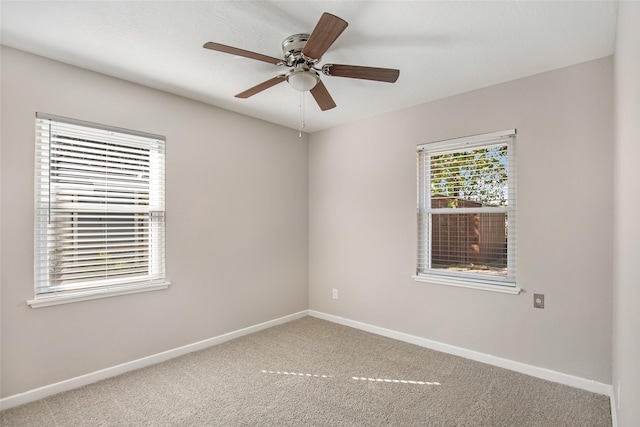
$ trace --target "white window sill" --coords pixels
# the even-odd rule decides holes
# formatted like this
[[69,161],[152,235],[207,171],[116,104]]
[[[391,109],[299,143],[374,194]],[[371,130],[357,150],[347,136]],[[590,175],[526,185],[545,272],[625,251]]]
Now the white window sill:
[[171,283],[167,281],[151,285],[141,285],[121,286],[110,288],[95,289],[72,292],[68,292],[46,296],[36,297],[32,300],[28,300],[27,304],[34,308],[39,308],[49,306],[90,300],[117,296],[122,295],[167,289]]
[[520,288],[506,284],[493,283],[489,282],[462,279],[455,277],[450,277],[434,275],[413,275],[413,279],[418,282],[430,283],[434,284],[466,288],[517,295],[521,292]]

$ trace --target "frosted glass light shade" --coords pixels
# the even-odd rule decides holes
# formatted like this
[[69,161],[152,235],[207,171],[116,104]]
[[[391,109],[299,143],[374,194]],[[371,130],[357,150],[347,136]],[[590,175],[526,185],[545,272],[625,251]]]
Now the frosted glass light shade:
[[290,85],[295,89],[299,91],[308,91],[312,89],[319,82],[319,78],[314,72],[308,71],[294,71],[287,75],[287,80]]

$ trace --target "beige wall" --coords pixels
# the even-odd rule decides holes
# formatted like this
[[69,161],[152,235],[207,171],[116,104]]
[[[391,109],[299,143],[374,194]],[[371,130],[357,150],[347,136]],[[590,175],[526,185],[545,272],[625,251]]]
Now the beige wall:
[[640,265],[640,191],[638,187],[640,180],[640,170],[638,163],[640,156],[640,26],[640,2],[619,2],[615,61],[615,94],[616,130],[615,171],[614,271],[613,332],[613,387],[617,403],[617,424],[622,427],[640,425]]
[[[2,105],[1,317],[2,328],[1,391],[4,397],[185,345],[306,309],[308,305],[308,194],[307,135],[300,140],[296,131],[257,120],[175,96],[2,47]],[[173,284],[168,290],[34,309],[25,304],[33,295],[34,116],[36,111],[164,135],[167,139],[167,275]]]
[[[613,197],[613,59],[607,58],[456,96],[299,138],[296,131],[3,47],[2,51],[1,242],[2,398],[309,308],[480,352],[611,384],[611,305]],[[35,309],[25,304],[33,295],[33,118],[37,111],[160,134],[167,136],[167,274],[173,284],[169,290]],[[415,146],[425,142],[517,127],[518,131],[518,283],[525,291],[517,296],[419,283],[411,279],[415,266]],[[546,309],[533,309],[533,292],[546,294]],[[620,376],[628,375],[630,369],[620,351],[618,355]],[[338,288],[340,299],[331,299],[331,288]]]
[[[613,61],[610,57],[443,99],[310,135],[310,189],[310,309],[524,363],[611,384],[611,326],[613,142]],[[525,290],[518,296],[415,282],[416,226],[416,144],[506,129],[517,128],[518,202],[518,285]],[[533,309],[533,292],[545,294],[545,310]],[[339,300],[332,299],[331,288],[338,288]]]

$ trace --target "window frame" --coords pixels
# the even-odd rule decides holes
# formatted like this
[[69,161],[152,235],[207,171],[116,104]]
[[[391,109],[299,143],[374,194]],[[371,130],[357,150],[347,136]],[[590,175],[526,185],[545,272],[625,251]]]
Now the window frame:
[[[417,208],[417,258],[416,273],[413,277],[415,281],[513,294],[517,294],[522,290],[516,286],[516,220],[517,216],[516,203],[516,129],[507,130],[421,144],[417,146],[417,177],[418,181]],[[456,208],[456,213],[503,213],[507,215],[507,275],[499,276],[467,271],[447,271],[431,268],[432,256],[431,222],[433,213],[442,210],[431,207],[431,197],[430,162],[431,156],[482,148],[487,148],[507,144],[507,206],[500,207]]]
[[[162,136],[37,112],[35,119],[35,139],[34,298],[26,302],[33,308],[168,288],[165,269],[165,151],[166,139]],[[61,257],[67,264],[70,272],[65,280],[59,278],[62,273],[50,264]],[[84,242],[89,248],[79,252],[78,245]],[[53,166],[62,163],[68,166],[62,169]]]

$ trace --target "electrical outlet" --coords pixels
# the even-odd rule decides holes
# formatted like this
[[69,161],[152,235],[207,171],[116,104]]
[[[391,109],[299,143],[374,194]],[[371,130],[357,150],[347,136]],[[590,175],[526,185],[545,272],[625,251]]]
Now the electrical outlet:
[[534,308],[537,308],[544,309],[544,294],[534,294]]
[[332,298],[334,299],[338,299],[338,290],[334,288],[332,291]]

